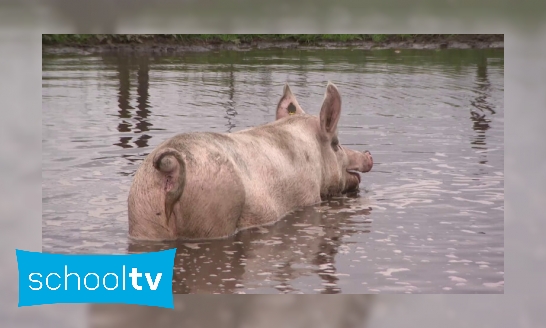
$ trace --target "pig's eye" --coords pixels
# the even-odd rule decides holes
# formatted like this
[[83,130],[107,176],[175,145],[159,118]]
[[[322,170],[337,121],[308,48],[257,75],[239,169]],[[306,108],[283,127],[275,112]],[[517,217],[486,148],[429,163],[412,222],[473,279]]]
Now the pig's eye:
[[332,144],[331,144],[333,149],[336,151],[340,148],[339,141],[337,137],[334,137],[332,140]]

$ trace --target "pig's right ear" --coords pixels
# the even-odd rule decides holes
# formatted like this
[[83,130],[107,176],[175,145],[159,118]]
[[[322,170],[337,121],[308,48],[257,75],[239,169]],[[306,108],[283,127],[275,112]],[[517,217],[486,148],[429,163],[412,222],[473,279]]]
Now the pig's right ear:
[[298,103],[295,96],[292,93],[287,83],[286,83],[284,87],[283,95],[280,100],[277,106],[276,115],[276,121],[287,116],[297,114],[301,114],[305,113]]
[[341,109],[341,97],[338,91],[336,86],[332,83],[328,82],[324,100],[321,109],[320,113],[320,117],[321,131],[325,134],[331,138],[336,135],[337,131],[337,125],[340,117]]

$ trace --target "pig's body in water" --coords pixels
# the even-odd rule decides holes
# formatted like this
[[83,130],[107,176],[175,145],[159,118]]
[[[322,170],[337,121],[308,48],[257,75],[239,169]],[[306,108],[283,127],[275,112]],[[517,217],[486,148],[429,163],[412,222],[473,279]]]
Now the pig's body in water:
[[369,172],[374,164],[370,152],[358,152],[340,146],[337,134],[337,126],[341,112],[341,97],[335,85],[328,83],[319,117],[305,114],[287,85],[277,107],[275,122],[230,134],[208,133],[188,133],[178,135],[164,142],[148,155],[137,171],[128,196],[129,234],[134,239],[164,240],[171,239],[206,239],[227,237],[240,230],[276,222],[289,212],[299,207],[318,203],[324,198],[358,190],[360,181],[359,172]]

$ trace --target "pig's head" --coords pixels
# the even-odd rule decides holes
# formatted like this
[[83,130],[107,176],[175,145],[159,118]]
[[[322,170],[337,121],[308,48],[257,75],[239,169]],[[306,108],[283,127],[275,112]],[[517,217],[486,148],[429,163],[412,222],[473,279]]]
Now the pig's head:
[[[341,111],[341,98],[336,86],[329,81],[326,91],[319,117],[315,117],[314,124],[312,130],[316,133],[317,143],[320,150],[320,157],[322,170],[321,193],[321,197],[328,197],[342,194],[357,191],[361,180],[359,172],[364,173],[370,171],[373,165],[373,159],[369,151],[360,152],[352,150],[342,146],[339,140],[337,127]],[[276,119],[279,120],[291,116],[308,116],[299,105],[295,97],[290,90],[287,83],[284,88],[284,93],[277,106]],[[309,120],[302,120],[302,122],[309,122]]]

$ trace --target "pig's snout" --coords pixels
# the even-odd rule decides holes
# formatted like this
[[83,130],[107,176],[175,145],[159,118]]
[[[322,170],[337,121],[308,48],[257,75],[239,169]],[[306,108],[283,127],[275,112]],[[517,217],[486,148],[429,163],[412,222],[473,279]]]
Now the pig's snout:
[[368,172],[372,169],[373,165],[373,160],[372,156],[370,152],[366,150],[365,152],[355,151],[350,158],[350,164],[348,170],[364,173]]
[[373,166],[373,159],[371,153],[367,150],[363,152],[346,149],[346,152],[348,156],[349,162],[347,169],[349,172],[353,171],[357,171],[361,173],[365,173],[370,171]]
[[368,172],[372,169],[373,165],[373,158],[371,154],[368,150],[367,150],[363,152],[365,158],[364,160],[363,171],[360,172]]

